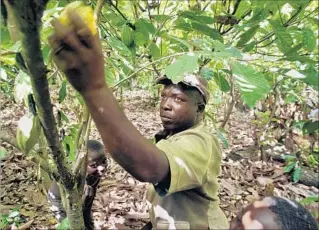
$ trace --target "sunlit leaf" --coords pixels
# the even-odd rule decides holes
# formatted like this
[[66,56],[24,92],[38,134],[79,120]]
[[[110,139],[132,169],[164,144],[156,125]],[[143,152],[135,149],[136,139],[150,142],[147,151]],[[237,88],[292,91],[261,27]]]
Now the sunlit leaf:
[[66,96],[67,92],[66,83],[67,83],[66,80],[63,80],[61,87],[59,91],[59,97],[58,99],[59,103],[62,103]]
[[152,56],[152,57],[157,58],[161,56],[161,53],[159,49],[155,43],[151,43],[149,47],[149,51]]
[[7,153],[8,153],[4,147],[0,146],[0,161],[6,157]]
[[8,79],[6,71],[2,68],[0,68],[0,79],[7,81]]
[[60,222],[56,228],[58,230],[65,230],[70,228],[69,218],[68,220],[68,218],[64,218],[61,223]]
[[217,72],[215,75],[214,79],[216,83],[219,87],[221,91],[225,92],[229,92],[231,88],[231,87],[228,82],[225,78],[221,73]]
[[174,63],[166,67],[164,71],[167,76],[174,82],[172,83],[177,83],[183,79],[185,73],[189,73],[194,71],[197,67],[197,63],[198,57],[197,55],[184,55],[180,57],[174,62]]
[[299,167],[295,167],[293,174],[293,180],[294,182],[298,182],[300,180],[302,173],[302,169],[299,165]]
[[239,47],[243,46],[244,45],[251,40],[256,33],[259,27],[259,25],[255,25],[245,32],[240,36],[240,40],[238,41],[236,46]]
[[291,162],[286,166],[284,168],[284,172],[287,173],[291,172],[294,168],[296,165],[296,161],[292,162]]
[[305,47],[309,52],[313,51],[316,46],[316,38],[313,31],[309,28],[304,28],[303,31],[303,42],[305,46]]
[[319,195],[313,195],[308,197],[307,197],[301,200],[300,203],[306,205],[308,205],[312,203],[319,202]]
[[121,41],[115,37],[111,37],[109,40],[110,45],[111,47],[116,49],[119,53],[125,56],[131,56],[131,52],[125,44]]
[[24,72],[20,70],[18,74],[15,79],[14,93],[15,101],[18,103],[22,103],[23,101],[27,96],[29,94],[32,92],[31,81],[29,76]]
[[214,74],[212,69],[205,67],[203,67],[200,71],[200,76],[201,76],[205,79],[209,81],[210,80],[213,78],[213,74]]
[[258,72],[250,66],[247,66],[234,61],[231,62],[231,63],[234,79],[241,92],[242,96],[242,98],[246,104],[250,107],[254,106],[257,101],[261,99],[269,92],[270,88],[270,87],[265,77],[262,73]]
[[34,146],[38,141],[41,131],[41,125],[40,121],[38,117],[31,114],[29,115],[27,114],[22,117],[18,122],[17,132],[16,139],[17,137],[17,142],[20,148],[24,153],[28,154],[29,152]]

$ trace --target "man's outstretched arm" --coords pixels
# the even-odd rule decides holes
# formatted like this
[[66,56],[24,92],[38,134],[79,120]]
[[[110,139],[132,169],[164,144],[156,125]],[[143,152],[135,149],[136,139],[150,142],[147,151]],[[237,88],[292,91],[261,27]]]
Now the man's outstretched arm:
[[108,150],[114,159],[119,164],[136,178],[141,181],[156,183],[160,182],[167,176],[169,169],[168,161],[165,154],[140,134],[127,118],[121,110],[110,89],[106,86],[97,90],[89,91],[83,94],[83,97],[95,123]]
[[136,178],[141,181],[155,183],[163,181],[169,174],[169,164],[165,154],[159,150],[156,146],[148,142],[135,128],[128,120],[120,108],[111,91],[106,84],[104,76],[104,59],[100,42],[98,35],[92,35],[90,31],[78,15],[74,12],[70,11],[69,16],[72,22],[71,26],[65,27],[56,20],[52,23],[55,30],[49,41],[53,49],[54,56],[54,60],[59,69],[64,72],[70,82],[77,91],[81,93],[106,146],[112,157],[125,169]]

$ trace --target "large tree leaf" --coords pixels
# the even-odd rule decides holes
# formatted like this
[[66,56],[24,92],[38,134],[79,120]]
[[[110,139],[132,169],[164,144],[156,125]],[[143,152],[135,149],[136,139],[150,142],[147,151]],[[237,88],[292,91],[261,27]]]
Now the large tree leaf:
[[240,18],[247,12],[251,9],[251,3],[248,1],[240,1],[239,5],[236,11],[235,16],[238,18]]
[[115,37],[111,37],[108,42],[109,42],[111,47],[115,49],[121,54],[125,56],[131,56],[131,52],[125,44],[121,41]]
[[149,51],[153,58],[154,57],[155,59],[161,56],[161,53],[159,49],[156,44],[152,42],[149,47]]
[[257,101],[261,99],[269,92],[270,88],[268,83],[265,77],[262,73],[258,72],[250,66],[247,66],[234,61],[231,62],[233,77],[234,75],[234,79],[240,90],[242,95],[242,98],[246,104],[250,107],[253,107]]
[[215,19],[211,17],[199,14],[203,12],[198,11],[194,12],[195,11],[182,11],[179,15],[182,17],[187,18],[193,21],[200,23],[207,24],[211,24],[215,22]]
[[172,83],[177,83],[183,79],[184,75],[184,74],[192,72],[195,70],[196,70],[197,66],[198,55],[189,55],[187,54],[180,57],[172,64],[166,67],[164,71],[168,78],[169,78],[174,82]]
[[196,31],[206,35],[216,40],[223,41],[223,39],[219,32],[215,29],[205,24],[200,23],[196,22],[192,22],[178,21],[176,24],[175,28],[191,32],[195,30]]
[[136,31],[137,32],[143,33],[146,38],[149,39],[150,35],[151,35],[155,34],[156,30],[152,23],[149,22],[145,19],[142,18],[140,19],[135,23]]
[[17,133],[16,138],[17,136],[17,142],[20,148],[24,153],[28,154],[29,152],[34,146],[38,141],[41,131],[41,124],[39,118],[30,114],[31,115],[26,115],[21,118],[18,122]]
[[206,67],[202,67],[204,68],[201,68],[200,73],[199,72],[200,76],[209,81],[210,80],[213,78],[213,74],[214,74],[212,69]]
[[280,21],[276,20],[268,20],[272,27],[277,38],[276,42],[279,49],[279,50],[285,54],[290,50],[293,44],[293,41],[291,36],[288,32],[286,28],[287,27],[283,27]]
[[216,83],[219,87],[221,91],[226,92],[230,91],[231,88],[228,82],[224,76],[219,72],[215,73],[214,79]]
[[251,39],[255,34],[257,31],[259,27],[259,25],[256,25],[252,27],[242,34],[239,41],[238,41],[236,46],[239,47],[243,46],[244,45],[251,40]]
[[167,33],[163,33],[162,35],[161,33],[161,37],[170,41],[170,44],[175,43],[182,47],[182,50],[187,51],[191,50],[192,48],[192,46],[185,40],[175,36],[171,35]]
[[311,66],[304,70],[299,71],[307,77],[300,79],[300,80],[305,82],[305,83],[309,85],[318,91],[319,91],[319,74],[317,70],[314,66]]
[[316,46],[316,38],[313,32],[310,28],[304,28],[303,31],[303,43],[305,47],[309,52],[313,51]]
[[135,32],[134,35],[135,33],[134,39],[135,43],[137,46],[141,46],[145,44],[146,44],[146,43],[148,40],[148,35],[143,34],[145,33],[139,32]]
[[59,97],[58,99],[59,103],[62,103],[65,98],[67,94],[66,82],[67,84],[66,80],[63,80],[61,87],[59,91]]
[[22,103],[23,101],[27,96],[29,94],[33,91],[32,90],[30,78],[26,73],[21,70],[20,70],[18,74],[15,79],[14,88],[14,97],[16,102],[18,103]]

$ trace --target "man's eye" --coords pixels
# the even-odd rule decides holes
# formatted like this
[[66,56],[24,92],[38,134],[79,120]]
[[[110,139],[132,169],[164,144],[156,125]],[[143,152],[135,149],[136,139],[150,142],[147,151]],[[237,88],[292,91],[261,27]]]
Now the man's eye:
[[99,166],[95,163],[93,164],[88,165],[92,168],[97,168]]
[[179,97],[175,97],[175,101],[180,102],[183,100]]
[[166,96],[165,95],[161,95],[161,98],[162,100],[166,98]]

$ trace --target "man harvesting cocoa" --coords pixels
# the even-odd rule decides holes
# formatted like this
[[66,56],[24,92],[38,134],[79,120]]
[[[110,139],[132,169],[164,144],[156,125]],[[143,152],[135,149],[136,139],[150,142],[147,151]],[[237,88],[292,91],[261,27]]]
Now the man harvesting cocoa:
[[50,39],[50,43],[53,49],[55,61],[60,70],[64,72],[69,81],[82,96],[101,135],[103,141],[113,159],[139,181],[150,183],[147,198],[150,204],[150,213],[151,223],[149,227],[160,229],[228,229],[227,220],[219,207],[217,176],[220,174],[221,150],[217,141],[205,127],[202,123],[203,113],[209,97],[206,81],[194,75],[186,75],[182,81],[174,85],[166,76],[159,78],[157,83],[165,85],[161,95],[160,113],[164,130],[155,135],[156,145],[152,144],[140,134],[123,113],[105,81],[104,64],[104,59],[98,34],[93,35],[88,27],[74,11],[69,11],[70,25],[64,26],[57,20],[53,22],[55,32]]

